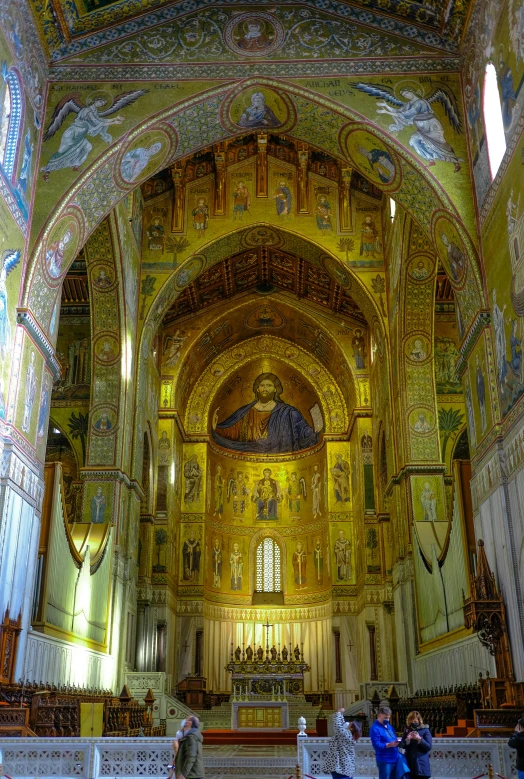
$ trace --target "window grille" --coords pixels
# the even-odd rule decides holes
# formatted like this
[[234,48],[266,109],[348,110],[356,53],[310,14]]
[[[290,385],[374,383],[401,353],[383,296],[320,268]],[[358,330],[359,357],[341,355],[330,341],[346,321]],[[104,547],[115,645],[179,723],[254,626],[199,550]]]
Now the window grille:
[[256,553],[256,590],[259,592],[281,592],[281,551],[279,546],[271,537],[266,537],[259,543]]

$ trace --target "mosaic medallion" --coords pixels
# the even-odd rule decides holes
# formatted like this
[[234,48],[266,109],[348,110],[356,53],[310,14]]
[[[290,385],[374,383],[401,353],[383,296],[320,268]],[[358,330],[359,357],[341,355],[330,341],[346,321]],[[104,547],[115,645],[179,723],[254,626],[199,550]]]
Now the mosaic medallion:
[[266,57],[280,48],[284,40],[285,33],[281,24],[274,16],[264,13],[253,14],[245,13],[238,16],[234,16],[226,26],[224,33],[224,41],[228,48],[233,52],[244,57]]

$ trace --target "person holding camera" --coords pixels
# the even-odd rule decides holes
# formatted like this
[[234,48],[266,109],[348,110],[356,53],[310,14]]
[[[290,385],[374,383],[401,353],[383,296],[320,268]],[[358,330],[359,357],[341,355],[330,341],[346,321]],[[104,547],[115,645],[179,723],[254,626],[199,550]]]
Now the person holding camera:
[[405,755],[410,771],[410,775],[412,779],[430,779],[431,773],[429,755],[432,748],[432,737],[429,729],[423,722],[421,714],[417,711],[413,711],[408,714],[406,721],[406,726],[400,746],[405,749]]
[[518,719],[518,721],[513,734],[508,742],[509,747],[516,750],[517,754],[516,759],[516,766],[518,779],[524,779],[524,718]]
[[359,724],[355,722],[349,723],[344,720],[344,707],[333,714],[333,736],[330,740],[328,750],[324,764],[324,771],[331,774],[334,779],[352,779],[355,772],[355,744],[361,736],[361,730]]

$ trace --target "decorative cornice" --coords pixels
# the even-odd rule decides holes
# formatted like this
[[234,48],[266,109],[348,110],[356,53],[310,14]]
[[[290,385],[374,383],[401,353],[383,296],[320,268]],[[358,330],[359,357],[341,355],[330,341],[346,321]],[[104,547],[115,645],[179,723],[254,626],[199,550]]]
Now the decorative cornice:
[[331,618],[333,610],[331,602],[321,605],[304,605],[273,608],[244,606],[220,606],[204,602],[203,615],[209,619],[229,621],[252,621],[259,622],[268,619],[273,622],[290,622],[306,620]]
[[486,310],[477,312],[477,313],[461,345],[460,350],[461,353],[456,365],[456,374],[461,379],[467,368],[468,360],[483,330],[490,325],[491,319],[490,312]]
[[446,470],[445,464],[433,463],[419,464],[421,465],[410,464],[405,466],[395,475],[390,480],[386,489],[386,495],[391,495],[394,486],[400,485],[404,480],[413,475],[436,475],[445,474]]
[[80,82],[87,81],[142,81],[161,80],[165,82],[181,79],[188,80],[217,79],[242,79],[255,76],[280,77],[285,69],[287,78],[327,78],[334,77],[415,73],[451,73],[460,71],[460,61],[457,57],[392,58],[386,61],[367,59],[292,62],[288,61],[258,63],[253,62],[239,63],[166,64],[128,65],[123,64],[83,65],[73,64],[55,65],[50,72],[50,82],[71,81]]
[[56,357],[54,348],[29,309],[18,309],[17,314],[17,323],[24,328],[42,353],[46,362],[47,366],[51,373],[54,381],[58,380],[61,375],[61,371],[60,364]]
[[81,481],[112,481],[124,484],[126,488],[136,493],[141,500],[145,495],[142,487],[138,481],[129,477],[128,475],[119,469],[94,467],[81,468],[79,474]]

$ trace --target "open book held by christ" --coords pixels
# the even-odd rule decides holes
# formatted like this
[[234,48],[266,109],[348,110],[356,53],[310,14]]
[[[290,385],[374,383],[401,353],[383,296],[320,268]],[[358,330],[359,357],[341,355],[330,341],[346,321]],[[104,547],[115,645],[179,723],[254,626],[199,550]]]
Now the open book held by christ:
[[323,428],[323,420],[320,408],[316,403],[310,410],[313,428],[298,409],[280,399],[283,389],[280,379],[273,373],[263,373],[256,378],[253,384],[254,400],[238,409],[223,421],[218,422],[219,408],[214,411],[212,436],[215,442],[224,447],[236,451],[264,454],[275,454],[298,451],[311,447],[318,443],[320,433]]

